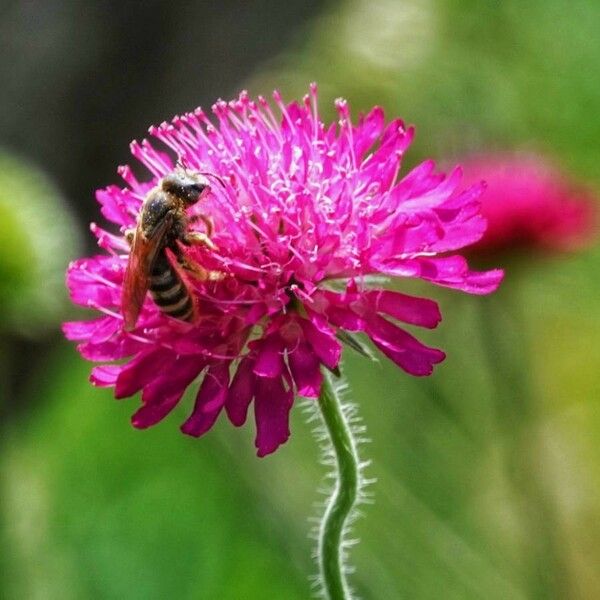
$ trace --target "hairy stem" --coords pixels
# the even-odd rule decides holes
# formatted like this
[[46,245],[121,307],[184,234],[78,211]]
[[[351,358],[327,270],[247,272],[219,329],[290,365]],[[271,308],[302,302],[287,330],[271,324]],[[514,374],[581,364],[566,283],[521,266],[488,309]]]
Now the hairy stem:
[[331,380],[331,376],[326,372],[319,399],[319,405],[323,421],[331,442],[337,466],[337,478],[334,491],[328,502],[320,525],[318,541],[318,559],[323,590],[328,600],[345,600],[351,597],[345,576],[343,561],[343,538],[348,518],[357,499],[360,480],[358,459],[355,442],[347,416],[344,412],[339,396]]

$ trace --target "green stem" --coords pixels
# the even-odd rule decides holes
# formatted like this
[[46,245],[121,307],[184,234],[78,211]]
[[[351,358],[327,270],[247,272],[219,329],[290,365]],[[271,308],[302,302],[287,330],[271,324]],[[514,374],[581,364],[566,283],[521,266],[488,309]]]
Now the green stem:
[[337,478],[334,491],[328,502],[320,525],[318,543],[318,557],[321,579],[326,596],[330,600],[345,600],[351,597],[344,573],[343,556],[343,537],[347,520],[357,499],[359,482],[359,466],[356,446],[351,427],[344,412],[339,398],[333,385],[329,373],[325,373],[319,401],[322,418],[330,438],[337,465]]

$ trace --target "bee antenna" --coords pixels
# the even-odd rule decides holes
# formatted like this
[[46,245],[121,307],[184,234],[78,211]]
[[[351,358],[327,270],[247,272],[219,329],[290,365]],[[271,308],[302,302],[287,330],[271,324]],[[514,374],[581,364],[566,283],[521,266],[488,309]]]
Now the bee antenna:
[[184,170],[182,171],[187,172],[189,168],[189,163],[185,157],[183,156],[179,156],[176,163],[176,168],[179,169]]
[[187,175],[195,173],[201,175],[211,177],[217,180],[221,185],[225,190],[226,188],[225,182],[222,177],[211,172],[205,171],[198,171],[191,168],[191,166],[184,156],[179,156],[176,163],[176,169],[181,170]]
[[201,171],[194,171],[200,175],[204,175],[208,177],[211,177],[217,180],[221,185],[224,189],[227,189],[224,181],[222,177],[216,174],[211,172]]

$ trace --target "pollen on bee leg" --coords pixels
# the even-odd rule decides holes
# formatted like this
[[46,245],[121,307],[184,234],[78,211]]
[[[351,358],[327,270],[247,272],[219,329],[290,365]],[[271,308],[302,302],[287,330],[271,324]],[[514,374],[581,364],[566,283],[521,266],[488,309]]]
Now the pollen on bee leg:
[[181,260],[180,264],[187,274],[202,282],[209,280],[210,272],[206,269],[197,263],[186,260]]
[[221,271],[209,270],[206,269],[199,264],[188,260],[184,260],[180,262],[180,264],[187,274],[201,282],[210,281],[214,282],[221,281],[225,278],[225,274]]
[[185,241],[189,244],[199,245],[203,245],[207,247],[212,250],[217,250],[217,246],[215,245],[207,234],[199,232],[189,232],[186,236]]
[[210,237],[214,234],[214,223],[213,219],[209,216],[202,214],[192,215],[188,220],[189,223],[194,223],[199,220],[203,222],[206,228],[206,234]]
[[135,228],[129,228],[124,231],[124,235],[125,239],[129,245],[130,246],[132,245],[135,234]]
[[223,281],[221,280],[225,279],[226,274],[220,271],[216,271],[212,270],[213,271],[208,271],[208,280],[211,281]]

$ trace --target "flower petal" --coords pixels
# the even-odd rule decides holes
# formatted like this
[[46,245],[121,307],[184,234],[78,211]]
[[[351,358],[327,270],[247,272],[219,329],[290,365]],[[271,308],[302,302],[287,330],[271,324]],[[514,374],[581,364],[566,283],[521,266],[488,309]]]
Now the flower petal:
[[403,322],[427,328],[435,328],[441,320],[441,314],[437,304],[434,300],[411,296],[397,292],[388,290],[372,290],[365,293],[366,298],[373,308],[375,312],[384,313]]
[[119,324],[115,318],[107,316],[91,320],[85,321],[64,322],[62,326],[63,333],[67,339],[77,341],[94,339],[102,341],[110,338],[118,328]]
[[67,285],[71,299],[74,303],[85,307],[120,307],[121,301],[121,285],[124,262],[115,257],[101,255],[74,261],[70,264],[67,273]]
[[176,360],[167,373],[158,377],[145,387],[142,396],[143,405],[132,417],[133,426],[141,429],[149,427],[161,421],[177,404],[183,395],[188,385],[195,379],[205,366],[204,362],[196,357],[189,357],[185,356]]
[[256,377],[254,373],[254,359],[250,357],[246,357],[240,363],[234,376],[229,388],[226,400],[225,407],[227,414],[232,424],[236,426],[242,426],[246,420],[248,407],[254,395],[254,391]]
[[381,351],[399,366],[411,375],[422,376],[431,374],[434,365],[444,360],[445,354],[440,350],[426,346],[405,331],[394,325],[382,317],[377,316],[369,321],[366,332]]
[[[78,346],[78,350],[83,357],[92,361],[106,361],[117,360],[131,355],[135,355],[146,347],[144,343],[127,335],[123,335],[121,331],[116,331],[110,338],[104,341],[99,341],[93,340]],[[113,318],[113,324],[117,324],[120,330],[120,322]]]
[[366,152],[374,143],[379,137],[383,131],[385,123],[385,118],[383,109],[376,105],[367,116],[361,117],[359,124],[353,131],[354,145],[355,156],[360,160]]
[[205,376],[197,396],[194,408],[192,414],[181,427],[182,432],[195,437],[199,437],[212,427],[225,403],[227,395],[229,380],[229,363],[219,363],[210,367]]
[[130,227],[135,224],[134,211],[139,210],[139,203],[136,203],[131,197],[131,192],[113,185],[103,189],[96,190],[96,198],[101,206],[101,212],[106,219],[121,226],[126,226]]
[[280,377],[284,369],[284,362],[283,357],[284,345],[279,335],[276,333],[259,341],[251,343],[251,347],[258,353],[254,367],[254,373],[258,376],[275,378]]
[[90,376],[90,380],[93,385],[100,387],[109,387],[114,385],[117,379],[117,378],[123,367],[120,365],[100,365],[93,368]]
[[323,377],[320,368],[320,361],[309,344],[303,341],[298,344],[294,349],[288,351],[288,360],[291,372],[296,386],[297,392],[300,396],[314,398],[319,396]]
[[124,366],[119,375],[116,382],[115,393],[115,398],[120,399],[128,397],[134,394],[170,368],[176,358],[164,348],[159,348],[143,352],[139,354],[132,360]]
[[289,424],[289,413],[293,403],[293,390],[285,389],[282,378],[274,378],[258,377],[256,385],[256,395],[254,406],[257,432],[255,442],[258,457],[262,457],[273,452],[282,444],[286,442],[290,435]]
[[342,347],[331,331],[318,321],[317,315],[310,315],[311,320],[303,319],[299,319],[302,330],[306,339],[321,362],[330,369],[334,369],[338,366],[341,356]]
[[469,293],[483,295],[495,291],[504,277],[504,272],[498,269],[482,272],[470,271],[465,258],[459,255],[437,258],[428,258],[402,259],[387,261],[378,265],[380,271],[388,275],[406,277],[419,277],[441,286],[453,288]]

